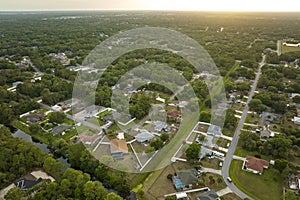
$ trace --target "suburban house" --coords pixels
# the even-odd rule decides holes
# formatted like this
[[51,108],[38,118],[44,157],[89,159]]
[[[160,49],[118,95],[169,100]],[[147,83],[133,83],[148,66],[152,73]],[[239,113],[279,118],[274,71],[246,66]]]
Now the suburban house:
[[222,135],[221,128],[220,126],[215,125],[211,124],[208,129],[207,134],[210,135],[217,137],[220,137]]
[[249,171],[256,174],[262,174],[264,169],[267,169],[269,166],[269,162],[255,157],[247,156],[245,161],[244,161],[242,169]]
[[298,117],[294,116],[294,120],[293,118],[294,124],[299,125],[300,125],[300,117]]
[[198,180],[197,173],[196,169],[192,169],[188,170],[183,170],[176,172],[176,176],[173,177],[173,183],[176,189],[179,190],[191,189],[193,184],[198,184]]
[[158,96],[156,99],[156,101],[158,101],[164,103],[165,103],[166,100]]
[[300,96],[300,94],[298,93],[288,93],[288,97],[292,99],[297,96]]
[[272,122],[279,119],[281,117],[280,115],[268,112],[262,112],[260,120],[260,124],[264,125],[268,125]]
[[212,150],[207,148],[203,146],[201,146],[201,149],[199,153],[199,158],[200,160],[206,157],[207,156],[212,156]]
[[285,42],[284,41],[283,46],[292,47],[300,47],[300,43],[294,44],[296,43],[289,43]]
[[158,132],[164,131],[168,131],[168,126],[166,122],[158,121],[154,121],[153,123],[154,127],[155,125],[154,130]]
[[219,196],[214,192],[214,191],[210,190],[206,192],[202,194],[201,193],[198,197],[197,195],[197,200],[220,200]]
[[181,117],[181,114],[183,114],[179,111],[175,109],[173,109],[167,112],[167,116],[170,117],[176,118]]
[[266,128],[260,132],[260,139],[262,140],[266,140],[270,138],[275,136],[275,132],[273,132],[268,128]]
[[72,126],[65,124],[61,124],[63,125],[60,125],[52,129],[51,132],[52,133],[55,135],[62,133],[67,130],[69,130],[73,127]]
[[300,174],[296,175],[292,174],[293,175],[290,175],[288,179],[289,179],[288,184],[289,182],[289,188],[293,190],[299,190],[300,188]]
[[74,106],[79,103],[79,100],[75,98],[71,98],[73,99],[70,99],[56,104],[59,106],[63,109],[70,108]]
[[17,81],[13,83],[12,82],[13,88],[15,88],[19,85],[24,83],[21,81]]
[[111,156],[115,159],[123,159],[123,156],[126,154],[128,154],[128,149],[127,144],[125,139],[120,139],[122,140],[116,139],[114,139],[110,141],[110,148]]
[[235,82],[236,84],[240,84],[246,81],[247,80],[246,77],[238,77],[237,81],[236,79]]
[[45,116],[44,112],[36,112],[38,113],[33,113],[26,116],[27,121],[34,123],[39,121],[42,120]]
[[154,135],[147,130],[145,129],[141,129],[140,131],[139,129],[139,133],[135,136],[135,138],[137,141],[142,143],[145,142],[149,141],[155,137]]
[[66,68],[71,71],[75,71],[76,72],[81,70],[81,67],[79,66],[70,66]]
[[41,182],[42,182],[43,179],[41,178],[39,178],[35,180],[30,180],[25,178],[21,178],[21,179],[14,182],[14,185],[22,190],[27,190],[33,187]]

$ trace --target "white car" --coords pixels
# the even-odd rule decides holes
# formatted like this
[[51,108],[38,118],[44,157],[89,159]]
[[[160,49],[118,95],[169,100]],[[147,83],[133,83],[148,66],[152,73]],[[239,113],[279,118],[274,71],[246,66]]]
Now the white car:
[[227,181],[231,183],[232,181],[230,177],[227,177]]
[[223,163],[221,161],[219,164],[219,167],[222,167],[223,165]]

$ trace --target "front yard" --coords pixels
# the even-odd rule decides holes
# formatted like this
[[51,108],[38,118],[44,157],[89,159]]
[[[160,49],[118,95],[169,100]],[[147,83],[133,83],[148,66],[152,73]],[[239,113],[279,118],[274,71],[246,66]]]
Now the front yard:
[[262,175],[258,175],[242,170],[242,161],[233,160],[230,167],[230,176],[236,186],[247,194],[253,198],[257,200],[280,200],[282,195],[283,181],[278,171],[272,168],[271,165],[269,169],[265,169]]

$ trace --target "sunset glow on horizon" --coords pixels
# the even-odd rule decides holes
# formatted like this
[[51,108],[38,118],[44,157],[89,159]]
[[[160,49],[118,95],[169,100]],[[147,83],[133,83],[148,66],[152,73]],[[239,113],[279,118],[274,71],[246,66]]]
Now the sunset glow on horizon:
[[195,10],[208,11],[266,11],[270,12],[275,11],[300,11],[300,1],[298,0],[275,1],[249,0],[210,0],[206,1],[192,0],[151,0],[146,3],[147,7],[151,10],[190,10],[197,11]]
[[15,0],[11,1],[5,0],[0,0],[1,7],[0,10],[187,10],[210,11],[266,11],[270,12],[275,11],[277,12],[300,11],[300,0],[271,1],[253,0],[208,0],[204,1],[200,0],[133,0],[89,0],[88,2],[85,0],[54,0],[50,1],[30,0],[25,1],[23,0]]

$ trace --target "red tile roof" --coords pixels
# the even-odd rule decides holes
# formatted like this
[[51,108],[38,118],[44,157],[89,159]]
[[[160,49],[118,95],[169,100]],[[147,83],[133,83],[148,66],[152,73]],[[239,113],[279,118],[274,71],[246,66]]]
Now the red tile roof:
[[169,116],[173,117],[177,117],[181,116],[181,112],[177,110],[173,109],[174,110],[170,110],[167,114]]
[[269,162],[255,157],[248,156],[246,157],[246,161],[245,165],[247,169],[254,170],[259,172],[262,173],[264,168],[267,168],[269,166]]

